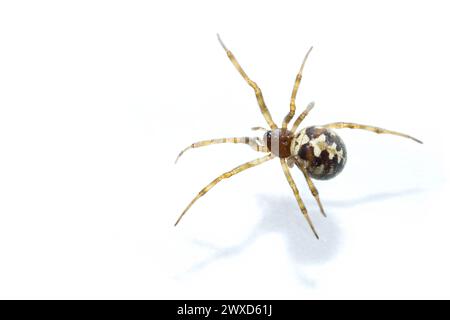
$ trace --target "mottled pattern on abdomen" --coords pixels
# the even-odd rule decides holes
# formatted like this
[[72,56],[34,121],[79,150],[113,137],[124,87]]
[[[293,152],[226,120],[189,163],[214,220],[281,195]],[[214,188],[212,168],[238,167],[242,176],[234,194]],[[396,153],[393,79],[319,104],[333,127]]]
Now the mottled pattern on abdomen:
[[323,180],[331,179],[340,173],[343,169],[345,165],[347,156],[345,146],[341,138],[333,131],[329,129],[321,127],[309,127],[302,130],[296,138],[295,145],[296,153],[302,160],[308,172],[312,178]]

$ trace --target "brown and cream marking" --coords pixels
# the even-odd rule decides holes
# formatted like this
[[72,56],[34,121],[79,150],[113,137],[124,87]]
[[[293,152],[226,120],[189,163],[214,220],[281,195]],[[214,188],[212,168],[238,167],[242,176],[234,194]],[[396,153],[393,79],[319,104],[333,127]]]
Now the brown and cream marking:
[[231,62],[242,77],[253,90],[261,112],[269,127],[269,131],[258,126],[252,129],[265,131],[263,138],[257,137],[236,137],[205,140],[191,144],[180,153],[177,159],[187,150],[211,145],[228,143],[248,145],[256,151],[267,154],[266,155],[238,166],[214,179],[197,194],[180,215],[175,224],[176,226],[183,216],[195,202],[221,181],[248,169],[259,165],[275,158],[279,158],[282,169],[288,183],[297,201],[299,207],[314,235],[318,238],[318,235],[310,218],[302,198],[289,169],[296,165],[303,174],[308,186],[320,209],[321,213],[326,216],[320,200],[318,191],[311,179],[328,180],[339,174],[344,168],[347,157],[346,149],[342,139],[331,129],[340,129],[345,128],[365,130],[380,134],[389,134],[404,137],[422,143],[421,141],[408,135],[401,133],[372,126],[346,122],[337,122],[324,125],[307,127],[297,132],[299,126],[315,105],[311,102],[296,119],[289,130],[288,125],[295,115],[296,109],[296,97],[302,77],[303,69],[307,58],[312,48],[307,53],[296,76],[291,96],[289,112],[283,119],[281,129],[275,123],[264,100],[261,90],[257,84],[248,77],[234,56],[218,36],[219,41]]
[[293,142],[291,151],[293,155],[299,157],[301,162],[304,166],[311,177],[315,179],[324,180],[330,179],[338,175],[343,169],[345,165],[347,156],[345,145],[341,138],[333,131],[329,129],[321,127],[308,127],[308,128],[301,130]]

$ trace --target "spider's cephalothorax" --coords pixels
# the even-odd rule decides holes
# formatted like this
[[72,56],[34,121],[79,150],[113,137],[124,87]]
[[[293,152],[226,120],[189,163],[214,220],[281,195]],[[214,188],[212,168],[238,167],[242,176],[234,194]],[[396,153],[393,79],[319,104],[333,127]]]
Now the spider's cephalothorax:
[[266,155],[238,166],[231,170],[226,172],[215,179],[200,191],[184,210],[174,225],[177,225],[183,216],[196,201],[205,194],[219,182],[243,171],[278,157],[285,176],[293,192],[302,213],[314,234],[318,239],[318,235],[310,218],[306,208],[291,174],[289,168],[295,165],[302,173],[320,209],[321,213],[326,216],[320,200],[318,192],[311,178],[322,180],[328,180],[339,174],[345,166],[347,155],[344,143],[341,139],[332,129],[340,129],[344,128],[368,130],[380,134],[391,134],[411,139],[419,143],[423,142],[408,135],[401,133],[372,126],[346,122],[337,122],[319,126],[312,126],[296,131],[301,123],[313,107],[315,103],[310,103],[306,108],[296,119],[289,130],[288,125],[295,115],[296,107],[296,98],[306,60],[312,48],[307,53],[296,77],[291,97],[289,113],[285,117],[280,128],[276,125],[266,105],[260,89],[257,84],[248,77],[230,50],[226,48],[219,36],[218,38],[228,57],[243,78],[254,91],[262,114],[270,128],[269,130],[259,127],[252,128],[256,130],[261,129],[265,131],[263,139],[256,137],[239,137],[223,138],[200,141],[192,144],[183,150],[178,157],[182,155],[188,149],[223,143],[245,144],[257,151],[266,153]]
[[274,131],[270,130],[265,132],[263,139],[265,145],[271,153],[280,158],[287,158],[291,156],[291,145],[293,140],[294,134],[290,131],[286,129],[275,129]]
[[301,130],[294,138],[291,145],[291,154],[298,157],[312,178],[322,180],[328,180],[338,175],[343,169],[345,165],[347,156],[345,145],[340,137],[333,131],[324,127],[312,126]]

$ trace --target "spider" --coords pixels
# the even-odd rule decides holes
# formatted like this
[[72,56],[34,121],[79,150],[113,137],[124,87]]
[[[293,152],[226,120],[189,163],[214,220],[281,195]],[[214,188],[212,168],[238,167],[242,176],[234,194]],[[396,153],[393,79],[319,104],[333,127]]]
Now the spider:
[[336,122],[318,126],[312,126],[297,130],[299,126],[314,106],[314,102],[309,103],[306,108],[296,119],[289,130],[288,125],[295,115],[296,107],[296,99],[305,63],[312,49],[312,46],[306,54],[296,77],[290,100],[290,108],[288,114],[283,118],[281,129],[276,125],[267,107],[259,86],[249,78],[232,53],[217,34],[217,38],[233,65],[255,93],[260,110],[270,128],[269,130],[261,127],[255,127],[251,129],[264,131],[263,139],[256,137],[237,137],[214,139],[195,142],[180,152],[176,160],[176,163],[183,153],[190,149],[216,144],[231,143],[248,145],[256,151],[266,153],[266,155],[238,166],[216,178],[200,191],[184,210],[176,221],[175,226],[179,223],[182,218],[195,202],[221,181],[273,159],[278,158],[285,176],[293,192],[302,213],[312,231],[317,239],[319,238],[295,183],[289,169],[295,165],[302,172],[310,190],[317,203],[322,215],[326,217],[317,189],[311,179],[327,180],[337,176],[344,168],[347,157],[346,148],[343,141],[332,129],[340,129],[344,128],[368,130],[375,133],[395,135],[411,139],[422,144],[420,140],[405,134],[372,126],[346,122]]

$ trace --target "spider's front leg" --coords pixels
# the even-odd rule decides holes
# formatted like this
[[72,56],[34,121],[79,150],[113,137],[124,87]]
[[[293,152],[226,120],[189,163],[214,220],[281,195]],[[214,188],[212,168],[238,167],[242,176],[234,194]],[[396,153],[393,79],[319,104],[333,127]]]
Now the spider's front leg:
[[271,115],[265,103],[261,90],[257,84],[249,78],[236,59],[233,54],[225,45],[218,34],[217,35],[218,39],[221,45],[225,51],[228,57],[232,63],[238,71],[248,84],[252,87],[254,91],[261,111],[266,121],[272,130],[277,128],[277,126],[273,120]]

